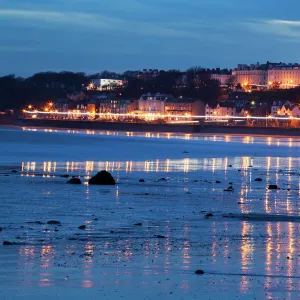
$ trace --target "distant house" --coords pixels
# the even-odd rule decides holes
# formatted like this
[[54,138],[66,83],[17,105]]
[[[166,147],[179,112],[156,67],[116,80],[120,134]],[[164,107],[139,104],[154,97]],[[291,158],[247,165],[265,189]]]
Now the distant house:
[[217,116],[219,120],[220,115],[221,116],[224,116],[225,119],[227,115],[228,116],[232,116],[236,115],[236,108],[234,104],[229,102],[219,102],[216,106],[212,107],[207,104],[205,108],[205,113],[206,119],[214,119],[215,116],[215,120]]
[[213,79],[219,81],[220,85],[225,86],[223,85],[227,85],[230,80],[231,76],[230,74],[211,74],[211,79]]
[[[168,120],[175,120],[179,119],[186,120],[193,120],[195,115],[196,116],[204,116],[205,114],[205,106],[203,102],[199,100],[193,99],[188,99],[179,98],[175,99],[167,99],[164,103],[164,114],[169,115]],[[180,117],[184,117],[185,118],[180,118]]]
[[[277,100],[272,102],[271,111],[271,115],[275,116],[278,115],[285,115],[286,113],[286,109],[292,105],[290,101]],[[285,106],[285,108],[282,107]]]
[[87,88],[89,90],[100,90],[98,91],[107,90],[113,90],[117,88],[123,87],[125,83],[123,80],[117,79],[91,79],[91,81]]
[[295,104],[293,105],[292,105],[290,109],[291,113],[292,116],[295,117],[300,118],[300,110],[299,105]]
[[173,96],[168,94],[159,94],[161,93],[153,94],[149,93],[147,94],[143,94],[138,101],[138,109],[140,113],[159,114],[164,114],[164,101],[171,99],[173,99]]
[[[107,98],[105,99],[101,99],[97,104],[99,113],[104,115],[100,117],[103,118],[124,118],[126,113],[127,114],[133,111],[137,108],[137,104],[135,101],[127,99]],[[109,114],[121,114],[122,116],[109,116]],[[105,114],[108,114],[108,115],[105,116]]]

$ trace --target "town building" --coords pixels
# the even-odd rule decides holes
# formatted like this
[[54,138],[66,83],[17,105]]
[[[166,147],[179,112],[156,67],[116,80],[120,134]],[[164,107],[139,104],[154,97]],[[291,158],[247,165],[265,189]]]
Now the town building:
[[272,63],[268,62],[265,64],[259,64],[259,63],[251,65],[240,64],[232,73],[233,78],[236,84],[240,84],[242,86],[246,88],[254,86],[259,87],[257,88],[271,89],[275,87],[278,88],[292,88],[300,85],[300,65],[295,63],[296,64],[288,63],[290,64],[282,63]]
[[286,114],[287,107],[288,108],[292,106],[291,102],[287,101],[279,100],[276,101],[273,101],[271,107],[271,115],[276,116],[281,115],[281,116]]
[[181,98],[173,99],[175,98],[171,98],[164,101],[164,115],[168,115],[167,120],[171,121],[172,120],[178,120],[187,121],[194,120],[193,116],[204,116],[205,114],[205,106],[203,102],[199,100],[193,99],[185,99]]
[[138,107],[139,113],[145,114],[149,114],[149,118],[152,114],[156,114],[156,115],[160,114],[164,114],[164,102],[169,99],[173,99],[173,96],[168,94],[159,94],[161,93],[153,94],[149,93],[147,94],[143,94],[138,101]]
[[91,79],[91,81],[87,88],[89,90],[100,90],[98,91],[107,90],[113,90],[117,88],[123,87],[125,82],[123,80],[117,79]]
[[230,81],[231,75],[229,74],[211,74],[211,79],[213,79],[219,81],[220,85],[223,86],[228,85],[229,81]]
[[226,116],[235,116],[237,110],[234,104],[229,102],[227,102],[223,101],[225,102],[220,102],[215,106],[211,106],[208,104],[206,104],[205,109],[205,113],[206,119],[210,119],[211,120],[216,119],[220,119],[220,116],[223,116],[225,120],[226,118]]
[[160,72],[158,71],[160,70],[154,69],[143,69],[143,71],[139,71],[137,75],[137,78],[141,80],[150,80],[158,76]]
[[112,98],[114,99],[102,99],[97,103],[98,111],[100,115],[99,118],[102,119],[117,119],[122,120],[128,117],[127,114],[134,111],[138,108],[138,104],[137,101],[122,99]]

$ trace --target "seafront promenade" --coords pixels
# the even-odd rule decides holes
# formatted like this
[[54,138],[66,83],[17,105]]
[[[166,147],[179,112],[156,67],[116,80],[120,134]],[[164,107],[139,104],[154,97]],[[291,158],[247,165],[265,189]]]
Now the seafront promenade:
[[245,135],[259,135],[282,136],[291,136],[295,137],[300,136],[300,128],[287,128],[265,127],[232,126],[208,125],[167,124],[136,123],[114,122],[106,122],[67,120],[52,120],[30,119],[19,119],[14,122],[16,126],[44,127],[49,128],[60,128],[79,129],[102,130],[117,131],[140,132],[162,132],[185,133],[220,134]]

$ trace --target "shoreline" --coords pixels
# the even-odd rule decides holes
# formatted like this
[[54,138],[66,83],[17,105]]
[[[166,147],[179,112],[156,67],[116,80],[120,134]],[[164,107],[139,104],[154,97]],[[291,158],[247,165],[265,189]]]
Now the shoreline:
[[208,126],[194,125],[187,125],[179,124],[175,125],[171,124],[158,124],[136,123],[108,122],[87,121],[67,120],[54,120],[20,119],[16,119],[15,122],[8,122],[10,124],[0,123],[0,126],[34,127],[41,128],[73,129],[86,130],[99,130],[116,131],[131,132],[170,133],[189,134],[212,135],[222,135],[243,136],[247,135],[256,136],[294,137],[300,137],[300,129],[298,128],[251,127],[224,126],[212,125]]

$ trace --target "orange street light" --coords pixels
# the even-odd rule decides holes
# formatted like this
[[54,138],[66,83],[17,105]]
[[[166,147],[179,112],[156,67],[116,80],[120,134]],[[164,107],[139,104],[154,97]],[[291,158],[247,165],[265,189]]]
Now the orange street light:
[[32,109],[32,105],[28,105],[28,109]]

